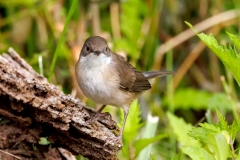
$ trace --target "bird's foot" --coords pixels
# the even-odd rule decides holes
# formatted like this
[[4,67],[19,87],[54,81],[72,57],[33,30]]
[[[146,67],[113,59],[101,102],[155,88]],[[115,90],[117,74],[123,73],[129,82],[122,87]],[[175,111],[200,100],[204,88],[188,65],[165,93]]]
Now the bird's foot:
[[111,145],[118,145],[119,147],[123,146],[122,140],[122,136],[119,136],[115,138],[108,141],[104,144],[104,146]]

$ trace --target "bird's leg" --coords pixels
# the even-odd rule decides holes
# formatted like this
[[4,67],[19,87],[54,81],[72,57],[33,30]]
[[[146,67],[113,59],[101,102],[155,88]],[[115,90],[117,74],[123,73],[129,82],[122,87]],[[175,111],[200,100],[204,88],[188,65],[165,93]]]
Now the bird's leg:
[[96,114],[90,118],[90,119],[86,121],[86,123],[90,123],[91,122],[92,123],[96,121],[97,119],[98,121],[98,118],[103,116],[106,114],[102,113],[101,114],[102,110],[107,106],[105,105],[104,105],[98,110],[97,110]]
[[127,118],[129,111],[129,107],[123,107],[124,117],[123,123],[122,126],[122,130],[121,128],[119,136],[105,143],[105,147],[108,143],[109,144],[121,143],[122,146],[122,137],[123,133]]
[[120,135],[117,137],[120,137],[122,140],[122,137],[124,129],[126,122],[129,111],[129,108],[128,107],[124,107],[123,110],[124,114],[124,118],[121,131],[120,130]]

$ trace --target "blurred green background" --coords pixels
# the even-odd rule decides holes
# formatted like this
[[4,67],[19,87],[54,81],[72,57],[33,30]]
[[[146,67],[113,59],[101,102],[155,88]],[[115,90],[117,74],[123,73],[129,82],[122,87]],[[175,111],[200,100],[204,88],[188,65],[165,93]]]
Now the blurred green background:
[[[50,82],[56,84],[66,93],[77,97],[92,107],[99,108],[95,103],[85,97],[80,90],[75,79],[75,64],[78,59],[81,48],[85,39],[93,35],[100,35],[106,39],[113,51],[127,57],[128,61],[139,70],[176,70],[176,75],[156,80],[151,90],[144,93],[139,99],[140,107],[134,103],[134,113],[129,115],[126,129],[124,137],[124,148],[118,153],[119,159],[134,159],[138,157],[135,140],[144,137],[149,123],[148,113],[159,118],[156,123],[156,128],[152,128],[153,135],[160,135],[148,153],[152,159],[173,159],[180,151],[179,146],[189,143],[192,139],[186,135],[191,126],[197,126],[199,122],[206,122],[210,123],[216,121],[216,114],[212,111],[217,108],[225,117],[227,121],[232,122],[233,118],[233,111],[238,110],[239,105],[233,106],[229,101],[239,102],[238,100],[240,91],[239,87],[232,76],[219,59],[202,43],[191,29],[183,21],[189,21],[199,32],[212,33],[221,44],[232,44],[227,37],[226,31],[239,35],[240,27],[240,18],[236,11],[240,6],[239,0],[191,0],[120,0],[79,0],[73,9],[73,15],[68,26],[62,43],[59,49],[56,65]],[[0,0],[0,53],[6,52],[9,47],[14,48],[26,61],[32,65],[37,72],[49,77],[55,51],[68,16],[73,0]],[[112,114],[115,120],[120,121],[118,118],[122,113],[116,108],[108,106],[106,110]],[[186,156],[181,154],[179,159],[190,159]],[[237,137],[236,146],[238,146],[239,139]]]

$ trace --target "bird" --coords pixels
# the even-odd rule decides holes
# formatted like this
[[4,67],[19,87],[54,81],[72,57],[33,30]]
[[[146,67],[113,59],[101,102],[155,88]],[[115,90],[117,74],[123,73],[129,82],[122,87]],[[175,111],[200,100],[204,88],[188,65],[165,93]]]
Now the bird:
[[122,137],[124,128],[128,114],[131,103],[144,91],[151,89],[150,81],[155,78],[172,74],[175,72],[169,71],[152,71],[140,72],[129,63],[125,59],[124,57],[111,51],[106,40],[98,35],[87,38],[82,48],[80,53],[79,58],[76,64],[75,69],[76,78],[79,86],[85,96],[99,104],[102,104],[102,106],[90,120],[91,122],[95,122],[101,115],[102,110],[108,105],[119,107],[123,109],[124,117],[122,127],[119,136],[109,142],[109,143],[113,144],[118,143],[122,144]]

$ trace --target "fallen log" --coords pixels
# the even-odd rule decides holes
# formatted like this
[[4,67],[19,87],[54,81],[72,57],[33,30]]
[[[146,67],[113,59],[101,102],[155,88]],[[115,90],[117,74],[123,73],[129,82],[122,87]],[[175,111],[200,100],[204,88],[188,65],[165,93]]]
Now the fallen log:
[[[119,130],[109,114],[92,124],[86,123],[89,118],[95,114],[95,111],[85,106],[80,100],[76,99],[69,95],[65,95],[62,91],[52,84],[48,83],[47,79],[33,70],[31,66],[18,55],[11,47],[8,51],[9,53],[0,55],[0,117],[8,121],[2,124],[0,119],[0,149],[25,159],[45,159],[49,148],[56,148],[61,147],[76,155],[80,154],[89,159],[117,159],[116,154],[121,148],[121,144],[110,144],[104,145],[107,141],[116,137],[113,131],[115,130]],[[39,145],[39,139],[45,136],[50,143],[51,147],[48,145]]]

